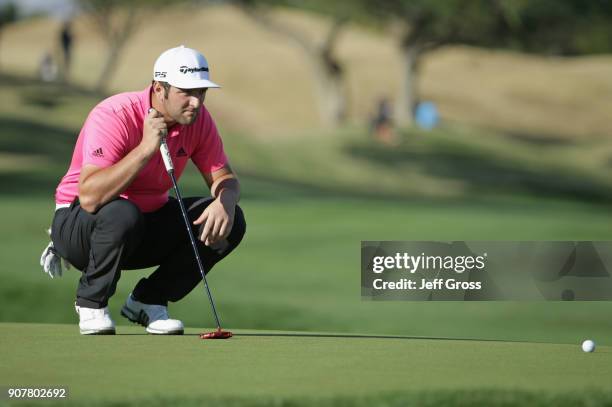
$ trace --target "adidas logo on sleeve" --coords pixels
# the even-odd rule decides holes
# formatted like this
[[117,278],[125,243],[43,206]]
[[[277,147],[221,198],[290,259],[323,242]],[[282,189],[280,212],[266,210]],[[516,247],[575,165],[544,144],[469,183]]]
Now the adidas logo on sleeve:
[[92,152],[92,155],[96,157],[104,157],[104,154],[102,148],[98,148]]

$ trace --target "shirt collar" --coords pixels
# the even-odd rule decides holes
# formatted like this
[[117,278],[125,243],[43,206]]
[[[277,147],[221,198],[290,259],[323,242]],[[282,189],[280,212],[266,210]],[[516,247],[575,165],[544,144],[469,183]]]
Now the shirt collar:
[[149,109],[152,107],[151,98],[152,89],[152,85],[148,85],[142,92],[141,95],[141,99],[142,101],[141,105],[143,108],[143,117],[147,117]]

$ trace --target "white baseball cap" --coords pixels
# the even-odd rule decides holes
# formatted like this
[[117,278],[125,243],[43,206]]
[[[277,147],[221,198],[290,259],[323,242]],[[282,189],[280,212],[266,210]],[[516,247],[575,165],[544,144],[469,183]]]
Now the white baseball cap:
[[169,49],[165,51],[159,56],[154,65],[153,80],[166,82],[173,86],[184,89],[203,88],[219,88],[220,86],[214,83],[209,80],[209,68],[206,58],[196,50],[182,46]]

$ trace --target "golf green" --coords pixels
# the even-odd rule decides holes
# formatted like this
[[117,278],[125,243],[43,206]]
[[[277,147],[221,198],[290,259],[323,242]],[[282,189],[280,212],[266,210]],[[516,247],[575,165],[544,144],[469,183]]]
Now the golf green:
[[595,353],[587,354],[581,351],[579,345],[408,337],[369,336],[292,332],[234,331],[235,336],[228,340],[202,340],[196,335],[205,329],[187,329],[185,336],[147,336],[142,328],[134,326],[118,326],[116,336],[80,336],[76,325],[2,323],[0,345],[4,352],[0,366],[0,385],[21,387],[67,386],[70,404],[126,402],[144,406],[145,400],[230,400],[247,405],[255,400],[318,400],[324,404],[330,400],[343,400],[344,405],[354,405],[360,400],[386,399],[394,394],[411,394],[415,397],[431,394],[456,396],[464,393],[488,391],[492,394],[539,394],[548,397],[561,397],[568,392],[577,395],[602,394],[610,401],[610,379],[612,375],[612,346],[599,346]]

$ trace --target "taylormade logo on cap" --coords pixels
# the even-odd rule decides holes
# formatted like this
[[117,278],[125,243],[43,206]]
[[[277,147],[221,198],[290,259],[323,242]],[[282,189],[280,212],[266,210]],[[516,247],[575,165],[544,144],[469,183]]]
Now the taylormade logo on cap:
[[181,46],[167,50],[160,55],[154,65],[153,80],[166,82],[173,86],[184,89],[203,88],[219,88],[220,86],[209,80],[209,67],[206,59],[202,54],[195,50],[181,45]]
[[208,72],[208,68],[207,67],[191,68],[190,68],[186,66],[181,66],[178,70],[182,73],[186,73],[201,72],[199,71],[205,72],[203,71]]

